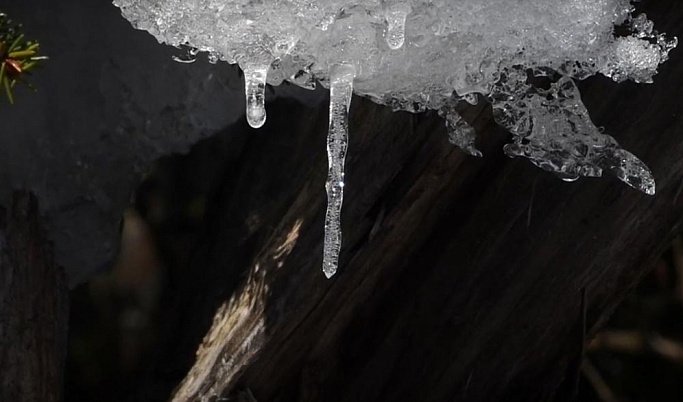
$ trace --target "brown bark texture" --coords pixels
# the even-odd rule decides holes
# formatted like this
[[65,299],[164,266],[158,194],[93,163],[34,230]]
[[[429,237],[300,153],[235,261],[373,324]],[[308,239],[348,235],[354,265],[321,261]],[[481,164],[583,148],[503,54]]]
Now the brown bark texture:
[[63,270],[54,264],[52,246],[45,236],[36,198],[28,192],[16,192],[13,197],[13,205],[7,218],[3,212],[3,220],[0,229],[0,401],[35,402],[55,402],[61,400],[68,325],[68,288]]
[[[494,123],[487,104],[462,109],[479,134],[478,145],[485,155],[481,160],[466,155],[448,143],[443,122],[433,113],[420,114],[396,113],[358,97],[352,101],[343,215],[343,243],[338,274],[328,281],[320,271],[325,207],[327,106],[308,108],[282,99],[269,106],[266,126],[254,132],[241,123],[231,127],[224,148],[230,150],[221,188],[210,207],[211,228],[182,268],[173,271],[177,292],[166,348],[168,361],[186,358],[194,366],[174,392],[173,401],[217,400],[247,394],[259,401],[527,401],[572,398],[578,380],[584,345],[680,230],[683,213],[683,119],[680,112],[683,99],[682,51],[676,49],[651,85],[617,84],[597,76],[578,84],[592,119],[650,167],[657,181],[657,194],[651,198],[610,177],[566,183],[532,166],[527,160],[504,157],[502,147],[510,137]],[[682,36],[683,3],[648,1],[639,6],[665,33]],[[186,353],[201,341],[196,356]]]

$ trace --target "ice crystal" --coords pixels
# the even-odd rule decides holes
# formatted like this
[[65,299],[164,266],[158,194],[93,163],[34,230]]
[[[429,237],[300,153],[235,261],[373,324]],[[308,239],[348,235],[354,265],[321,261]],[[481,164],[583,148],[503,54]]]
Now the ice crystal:
[[[323,266],[327,276],[335,273],[341,239],[339,220],[343,185],[343,164],[347,141],[347,116],[351,90],[396,110],[416,112],[433,109],[445,118],[450,141],[471,155],[481,155],[474,145],[475,131],[457,113],[455,105],[461,99],[475,104],[479,93],[493,105],[495,120],[513,134],[513,142],[505,146],[506,155],[527,157],[534,164],[567,180],[611,172],[624,182],[650,195],[655,191],[655,183],[647,167],[632,154],[622,149],[613,138],[600,132],[590,120],[574,82],[599,73],[618,81],[651,82],[659,66],[678,42],[656,31],[644,13],[636,16],[630,0],[546,0],[509,2],[500,0],[115,0],[126,18],[138,29],[146,29],[161,42],[176,46],[185,45],[210,53],[210,61],[222,60],[239,64],[244,71],[248,122],[255,128],[265,123],[264,84],[278,85],[285,80],[310,90],[318,82],[332,89],[330,112],[328,202]],[[549,88],[538,88],[532,84],[538,76],[550,79]]]

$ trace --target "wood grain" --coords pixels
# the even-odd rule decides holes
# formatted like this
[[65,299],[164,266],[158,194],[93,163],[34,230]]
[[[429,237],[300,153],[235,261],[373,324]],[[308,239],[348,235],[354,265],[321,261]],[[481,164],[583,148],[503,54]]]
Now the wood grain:
[[8,218],[4,218],[0,232],[0,400],[23,402],[56,402],[61,400],[68,325],[68,289],[63,269],[54,265],[52,245],[45,237],[36,197],[24,191],[14,193],[12,208]]
[[[198,250],[190,264],[193,273],[179,274],[195,291],[181,291],[178,325],[208,329],[190,373],[175,391],[174,401],[206,400],[248,390],[259,401],[522,401],[571,399],[579,373],[584,342],[597,331],[629,289],[646,273],[680,228],[683,211],[682,58],[676,49],[652,85],[618,84],[597,76],[580,83],[581,93],[594,121],[650,166],[657,181],[657,196],[643,195],[612,178],[586,179],[567,184],[523,160],[506,158],[501,151],[508,135],[493,123],[486,105],[463,110],[476,129],[484,159],[471,158],[448,144],[442,122],[432,113],[417,115],[395,113],[359,97],[352,100],[346,194],[342,219],[344,234],[339,274],[327,281],[321,271],[324,207],[326,107],[311,109],[282,100],[270,105],[267,125],[256,133],[241,124],[231,128],[234,144],[241,143],[239,156],[226,174],[220,196],[213,200],[214,238]],[[683,3],[646,1],[639,5],[663,32],[682,36]]]

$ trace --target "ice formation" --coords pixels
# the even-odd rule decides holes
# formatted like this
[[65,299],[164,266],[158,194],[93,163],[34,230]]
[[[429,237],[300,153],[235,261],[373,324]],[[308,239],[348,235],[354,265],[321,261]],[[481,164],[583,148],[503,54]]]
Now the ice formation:
[[328,164],[329,168],[326,189],[328,197],[328,205],[325,222],[323,272],[329,279],[337,272],[338,258],[341,247],[341,224],[340,219],[342,206],[344,185],[344,165],[348,142],[348,115],[353,89],[353,83],[355,76],[355,68],[349,64],[333,65],[330,72],[330,97],[329,120],[329,132],[327,142]]
[[[331,89],[330,108],[328,198],[325,233],[323,270],[328,277],[335,273],[341,244],[340,217],[344,183],[343,168],[347,144],[348,108],[352,91],[394,109],[415,112],[435,109],[445,119],[450,141],[471,155],[481,156],[475,145],[475,131],[456,113],[456,105],[461,99],[474,104],[479,93],[492,104],[495,121],[513,134],[513,142],[505,146],[506,155],[527,157],[532,163],[571,182],[581,176],[598,177],[606,170],[633,187],[652,195],[656,185],[647,167],[637,157],[622,149],[614,138],[600,132],[591,121],[574,82],[599,73],[619,82],[626,80],[649,83],[678,41],[657,32],[644,14],[636,15],[631,0],[424,0],[115,0],[126,18],[138,29],[147,30],[161,42],[210,52],[210,60],[237,63],[244,71],[248,122],[255,128],[265,123],[264,84],[278,85],[285,80],[310,90],[318,82]],[[546,80],[546,85],[534,85],[539,78]]]

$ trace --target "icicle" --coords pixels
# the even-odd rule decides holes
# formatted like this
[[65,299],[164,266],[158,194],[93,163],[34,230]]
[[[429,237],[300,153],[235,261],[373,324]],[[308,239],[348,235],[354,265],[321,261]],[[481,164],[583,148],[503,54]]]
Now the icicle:
[[337,272],[339,254],[342,240],[340,218],[343,198],[344,180],[344,163],[347,150],[348,138],[348,113],[353,90],[353,82],[355,75],[355,67],[348,64],[336,64],[330,68],[330,90],[329,129],[327,142],[328,162],[328,175],[326,186],[328,201],[325,223],[323,266],[323,271],[327,278],[331,277]]
[[265,89],[267,73],[269,66],[265,65],[246,65],[244,69],[246,104],[246,114],[249,125],[254,128],[260,128],[264,124],[266,119],[265,102]]
[[405,25],[407,17],[411,10],[409,5],[401,1],[399,1],[392,4],[388,5],[385,11],[385,16],[387,23],[386,41],[389,47],[394,50],[401,48],[403,46],[405,39]]
[[475,146],[476,133],[473,127],[464,120],[456,110],[454,104],[447,104],[438,111],[439,115],[444,117],[449,138],[449,142],[455,145],[468,154],[472,156],[481,157],[482,153]]

